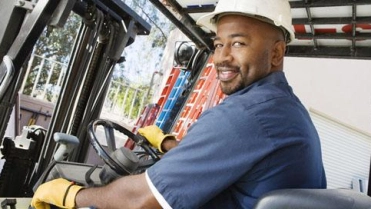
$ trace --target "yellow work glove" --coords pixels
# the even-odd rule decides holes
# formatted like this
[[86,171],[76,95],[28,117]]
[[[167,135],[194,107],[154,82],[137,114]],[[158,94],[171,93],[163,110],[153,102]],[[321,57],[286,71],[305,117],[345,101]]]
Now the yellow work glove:
[[76,185],[73,182],[60,178],[45,183],[39,186],[34,195],[31,202],[31,206],[36,209],[50,209],[50,204],[58,207],[59,208],[75,208],[75,199],[77,194],[83,187]]
[[165,139],[169,139],[176,140],[175,136],[171,134],[164,134],[162,130],[158,127],[155,125],[150,125],[152,126],[148,126],[141,128],[138,129],[138,133],[145,137],[150,143],[153,147],[157,148],[161,153],[165,153],[164,152],[162,148],[162,143],[164,140]]

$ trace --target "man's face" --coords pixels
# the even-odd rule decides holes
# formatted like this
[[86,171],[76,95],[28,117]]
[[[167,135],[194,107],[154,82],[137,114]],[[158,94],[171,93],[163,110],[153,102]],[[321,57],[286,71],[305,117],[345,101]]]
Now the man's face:
[[227,15],[220,18],[217,24],[217,31],[214,43],[215,50],[214,57],[214,61],[220,83],[221,88],[223,92],[228,95],[232,94],[246,87],[252,83],[266,76],[275,70],[277,70],[277,66],[272,66],[272,58],[274,55],[274,48],[279,36],[277,30],[271,25],[249,17],[238,15]]

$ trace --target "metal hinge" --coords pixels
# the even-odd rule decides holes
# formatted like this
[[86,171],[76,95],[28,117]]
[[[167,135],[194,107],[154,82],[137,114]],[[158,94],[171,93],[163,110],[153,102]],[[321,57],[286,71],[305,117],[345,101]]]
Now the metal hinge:
[[19,0],[15,2],[15,7],[18,7],[31,11],[33,10],[36,4],[37,3],[29,1],[23,0]]

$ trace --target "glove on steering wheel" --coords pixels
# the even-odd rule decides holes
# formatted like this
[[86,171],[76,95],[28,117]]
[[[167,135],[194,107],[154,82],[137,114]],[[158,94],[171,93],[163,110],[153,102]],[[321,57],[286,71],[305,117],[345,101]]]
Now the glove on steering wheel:
[[161,153],[164,153],[164,151],[162,147],[162,142],[166,139],[176,140],[175,135],[171,134],[164,134],[162,130],[158,127],[155,125],[150,125],[152,126],[148,126],[141,128],[138,129],[138,133],[145,137],[150,143],[153,147],[157,148]]

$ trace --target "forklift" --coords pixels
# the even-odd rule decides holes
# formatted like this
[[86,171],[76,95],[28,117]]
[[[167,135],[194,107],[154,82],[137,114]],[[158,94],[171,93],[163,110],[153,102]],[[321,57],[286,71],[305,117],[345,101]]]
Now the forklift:
[[[129,130],[116,122],[99,118],[112,76],[114,66],[124,60],[122,56],[124,49],[133,43],[138,35],[149,35],[152,26],[121,0],[7,0],[0,2],[0,9],[2,16],[0,24],[0,141],[2,154],[6,161],[0,175],[0,198],[6,198],[2,203],[2,207],[17,208],[17,202],[29,201],[37,187],[44,182],[61,177],[77,182],[88,187],[104,185],[122,176],[140,173],[161,159],[160,153],[152,148],[144,137],[136,133],[137,128],[154,123],[153,112],[158,112],[159,108],[156,104],[150,104],[139,119],[135,129]],[[37,40],[46,28],[62,28],[71,13],[79,15],[82,20],[72,51],[63,85],[48,127],[33,125],[25,127],[13,138],[5,136],[9,122],[16,107],[18,92],[26,75],[26,66]],[[287,47],[287,56],[300,57],[326,57],[356,59],[371,59],[370,46],[359,46],[355,43],[360,39],[371,39],[369,35],[356,31],[371,23],[370,17],[357,17],[357,6],[371,5],[370,1],[338,1],[334,0],[322,1],[315,0],[307,1],[290,1],[291,8],[306,11],[307,18],[294,18],[293,22],[298,42]],[[218,1],[202,1],[199,5],[190,0],[148,0],[183,33],[192,41],[194,47],[183,49],[192,53],[179,50],[176,58],[190,73],[183,91],[172,108],[164,128],[168,133],[173,130],[199,77],[212,57],[212,38],[214,34],[196,25],[197,18],[203,14],[213,11]],[[369,185],[367,195],[347,190],[333,189],[321,189],[281,190],[268,193],[259,200],[256,209],[279,208],[371,208],[371,186]],[[353,7],[352,18],[311,18],[310,8],[345,6]],[[323,34],[313,29],[315,24],[325,24],[332,25],[345,24],[351,27],[344,27],[345,35],[332,32]],[[324,38],[338,40],[342,39],[351,40],[351,46],[320,46],[317,41]],[[104,163],[98,165],[85,163],[91,147]],[[115,143],[117,134],[124,134],[129,139],[124,146],[119,146]],[[100,128],[104,131],[103,140],[96,131]],[[307,32],[303,25],[309,25],[311,32]],[[308,45],[308,38],[313,41]],[[187,54],[186,58],[182,59],[183,54]]]

